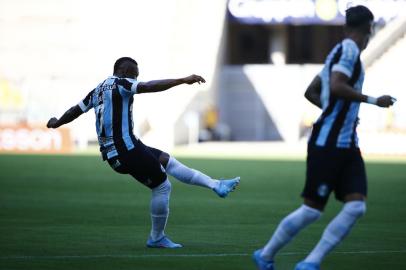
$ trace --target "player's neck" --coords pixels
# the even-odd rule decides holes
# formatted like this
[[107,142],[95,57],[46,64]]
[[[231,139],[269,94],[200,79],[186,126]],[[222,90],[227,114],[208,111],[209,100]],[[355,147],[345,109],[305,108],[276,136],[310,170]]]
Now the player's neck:
[[364,40],[363,42],[363,38],[359,33],[353,32],[351,32],[346,35],[346,38],[348,38],[354,41],[361,52],[364,48],[362,47],[364,46],[363,44]]

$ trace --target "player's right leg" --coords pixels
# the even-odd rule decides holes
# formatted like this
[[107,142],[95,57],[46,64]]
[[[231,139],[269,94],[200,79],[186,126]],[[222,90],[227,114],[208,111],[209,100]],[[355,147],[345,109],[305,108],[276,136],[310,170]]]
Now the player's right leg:
[[200,186],[208,188],[212,190],[220,197],[224,198],[238,186],[241,177],[236,177],[231,179],[227,179],[221,180],[214,179],[200,171],[190,168],[177,160],[177,159],[167,153],[157,149],[150,147],[148,147],[152,154],[157,157],[162,165],[165,169],[167,173],[183,183]]
[[240,181],[240,177],[236,177],[231,179],[227,179],[221,180],[214,179],[200,171],[188,167],[174,158],[175,157],[170,156],[166,169],[167,173],[182,182],[188,184],[200,186],[208,188],[212,190],[219,196],[223,198],[225,197],[236,188]]

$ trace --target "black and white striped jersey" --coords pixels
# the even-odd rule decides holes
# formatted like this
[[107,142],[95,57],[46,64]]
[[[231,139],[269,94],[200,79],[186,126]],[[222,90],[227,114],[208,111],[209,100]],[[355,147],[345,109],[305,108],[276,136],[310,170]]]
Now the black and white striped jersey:
[[104,159],[108,159],[118,155],[120,152],[132,150],[137,139],[133,133],[133,118],[132,113],[133,95],[137,93],[137,89],[138,81],[128,78],[121,78],[114,76],[110,76],[94,89],[78,104],[83,112],[87,112],[92,108],[94,108],[96,119],[96,129],[101,152]]
[[360,102],[353,102],[331,96],[330,89],[330,77],[332,72],[339,72],[343,73],[350,78],[349,83],[355,90],[361,92],[364,79],[364,70],[360,58],[360,51],[355,42],[350,39],[344,39],[341,43],[337,44],[329,54],[327,58],[323,69],[319,75],[322,83],[321,97],[322,109],[323,110],[321,115],[313,126],[313,128],[309,143],[320,147],[353,148],[358,148],[358,137],[356,132],[356,128],[358,123],[358,117]]

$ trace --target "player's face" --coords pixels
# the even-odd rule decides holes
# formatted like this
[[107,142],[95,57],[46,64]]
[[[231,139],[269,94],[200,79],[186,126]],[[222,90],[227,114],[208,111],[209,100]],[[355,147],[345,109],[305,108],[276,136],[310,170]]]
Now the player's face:
[[133,63],[131,63],[128,69],[128,73],[127,73],[129,78],[132,78],[137,79],[138,75],[139,77],[139,72],[138,65],[137,65]]
[[134,76],[134,77],[136,80],[139,75],[139,69],[137,64],[135,68],[136,70]]
[[363,38],[363,45],[362,50],[366,48],[372,35],[373,35],[374,27],[373,23],[371,20],[367,25],[366,24],[362,30]]

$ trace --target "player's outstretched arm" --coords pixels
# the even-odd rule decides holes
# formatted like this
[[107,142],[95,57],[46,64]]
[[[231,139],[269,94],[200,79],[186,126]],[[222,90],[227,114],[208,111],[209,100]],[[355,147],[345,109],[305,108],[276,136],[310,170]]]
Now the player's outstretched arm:
[[389,107],[395,103],[396,99],[388,95],[384,95],[377,98],[372,97],[368,96],[356,91],[348,83],[349,78],[344,74],[340,72],[332,72],[330,83],[331,95],[348,100],[358,102],[363,102],[372,104],[376,105],[380,107]]
[[147,82],[140,82],[137,87],[137,93],[142,93],[157,92],[164,91],[176,86],[183,84],[205,83],[206,82],[204,78],[198,75],[193,75],[188,76],[183,78],[174,79],[156,80],[155,80]]
[[77,105],[72,107],[68,110],[58,119],[54,117],[49,120],[47,124],[47,127],[50,128],[57,128],[61,126],[74,120],[80,116],[83,112],[79,106],[80,105]]
[[306,99],[316,106],[320,108],[322,108],[321,99],[320,100],[321,92],[321,80],[320,76],[316,75],[312,81],[307,88],[304,95]]

